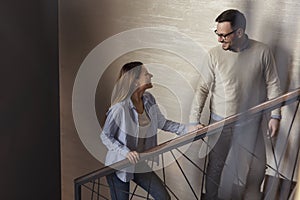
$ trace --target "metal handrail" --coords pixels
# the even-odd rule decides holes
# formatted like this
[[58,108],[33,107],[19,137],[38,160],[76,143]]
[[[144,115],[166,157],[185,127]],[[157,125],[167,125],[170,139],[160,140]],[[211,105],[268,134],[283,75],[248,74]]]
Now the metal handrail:
[[[281,96],[265,102],[254,107],[253,107],[246,111],[226,118],[222,120],[189,133],[179,137],[170,140],[156,146],[140,154],[140,161],[146,160],[147,158],[155,156],[173,149],[178,147],[200,139],[206,137],[208,130],[210,134],[218,131],[222,128],[233,124],[239,120],[253,118],[257,116],[262,114],[267,113],[275,109],[292,103],[300,99],[300,88],[298,88]],[[103,177],[110,174],[114,172],[118,169],[121,169],[133,165],[126,159],[105,167],[104,167],[77,178],[74,180],[75,188],[75,200],[80,200],[79,196],[81,195],[81,185],[82,185],[98,178]]]

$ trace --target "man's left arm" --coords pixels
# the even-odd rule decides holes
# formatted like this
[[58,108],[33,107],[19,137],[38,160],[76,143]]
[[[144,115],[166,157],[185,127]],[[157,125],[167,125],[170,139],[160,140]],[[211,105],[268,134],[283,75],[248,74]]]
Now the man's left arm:
[[[282,93],[280,86],[280,81],[278,75],[274,57],[270,49],[269,50],[265,56],[265,77],[267,89],[267,97],[268,99],[272,99],[277,97],[281,95]],[[271,137],[275,136],[278,130],[279,130],[279,126],[281,118],[281,108],[276,108],[278,109],[274,109],[271,113],[271,118],[269,122],[269,136]]]

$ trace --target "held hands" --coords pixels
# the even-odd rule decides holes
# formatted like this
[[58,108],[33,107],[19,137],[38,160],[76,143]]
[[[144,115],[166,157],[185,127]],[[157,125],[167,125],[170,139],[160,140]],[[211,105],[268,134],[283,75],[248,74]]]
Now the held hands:
[[135,164],[138,162],[140,157],[138,152],[134,151],[129,151],[131,152],[128,152],[126,156],[127,158],[130,162],[130,163]]
[[279,129],[280,120],[279,119],[275,119],[271,118],[268,125],[269,129],[268,137],[269,136],[271,138],[275,136]]

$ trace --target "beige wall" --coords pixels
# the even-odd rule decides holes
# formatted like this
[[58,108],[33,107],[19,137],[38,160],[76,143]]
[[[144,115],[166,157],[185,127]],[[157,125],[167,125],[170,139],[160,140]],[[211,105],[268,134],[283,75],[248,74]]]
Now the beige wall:
[[[247,31],[250,37],[268,43],[274,50],[279,67],[280,76],[282,80],[282,87],[286,90],[300,86],[300,72],[299,68],[300,60],[300,40],[298,36],[300,32],[299,20],[300,16],[297,11],[300,7],[299,1],[277,1],[273,0],[259,1],[254,0],[240,1],[233,0],[227,1],[213,1],[191,0],[187,1],[137,0],[63,0],[59,1],[60,73],[61,125],[62,191],[62,200],[73,199],[73,180],[78,177],[101,167],[102,163],[96,159],[103,159],[103,152],[105,148],[100,147],[98,138],[99,130],[92,133],[87,132],[81,134],[95,138],[87,150],[79,136],[74,124],[72,113],[72,92],[76,75],[88,55],[102,52],[97,62],[98,66],[104,72],[91,74],[91,80],[87,81],[86,87],[96,82],[95,105],[96,114],[101,124],[103,123],[105,111],[110,103],[110,95],[116,75],[122,64],[131,60],[140,60],[148,65],[149,71],[154,74],[154,87],[151,92],[155,95],[165,114],[171,119],[185,122],[188,115],[191,91],[189,88],[193,89],[197,80],[199,67],[192,64],[198,62],[201,57],[197,55],[197,51],[202,53],[217,44],[216,38],[213,32],[215,26],[214,19],[220,12],[228,8],[236,8],[245,13],[248,20]],[[140,27],[135,40],[131,38],[126,39],[126,31],[135,30]],[[293,141],[298,141],[299,123],[292,133]],[[153,37],[151,42],[151,32],[150,26],[158,29],[158,37]],[[120,51],[119,56],[109,57],[130,44],[134,45],[125,51]],[[101,52],[103,41],[108,41],[108,48]],[[291,109],[284,109],[284,115],[292,115]],[[286,129],[288,122],[283,121],[282,128]],[[174,136],[168,135],[159,139],[164,140]],[[290,142],[290,149],[299,143]],[[100,152],[96,155],[91,155],[90,152]],[[94,48],[98,51],[91,52]],[[296,156],[289,153],[290,157]],[[279,138],[280,142],[285,138]],[[268,157],[271,163],[272,157]],[[186,94],[186,98],[181,97]],[[92,77],[96,77],[95,81]]]

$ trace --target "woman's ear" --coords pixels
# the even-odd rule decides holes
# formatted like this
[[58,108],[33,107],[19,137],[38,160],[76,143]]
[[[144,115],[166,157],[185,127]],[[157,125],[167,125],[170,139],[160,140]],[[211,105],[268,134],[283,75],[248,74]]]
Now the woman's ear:
[[139,84],[140,84],[138,79],[136,79],[134,83],[135,87],[139,86]]

